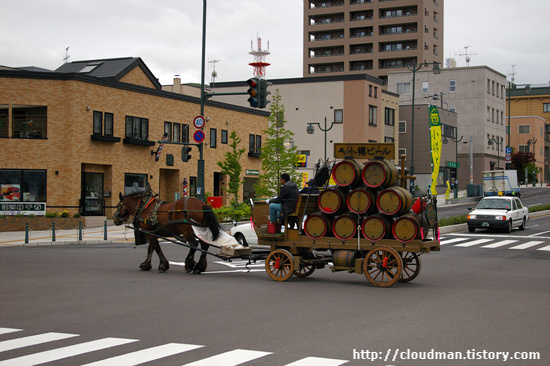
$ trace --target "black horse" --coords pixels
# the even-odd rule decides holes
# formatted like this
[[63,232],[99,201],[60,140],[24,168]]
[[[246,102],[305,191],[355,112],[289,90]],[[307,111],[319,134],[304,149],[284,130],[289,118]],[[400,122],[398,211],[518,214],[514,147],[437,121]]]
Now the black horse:
[[[191,225],[208,227],[212,234],[212,240],[215,241],[219,236],[221,228],[211,207],[200,200],[192,197],[187,197],[171,202],[159,201],[151,190],[143,192],[126,195],[119,194],[120,201],[114,216],[114,225],[120,225],[127,221],[131,215],[135,217],[133,223],[136,230],[136,245],[141,233],[136,228],[143,229],[149,242],[147,259],[138,267],[144,271],[148,271],[152,268],[151,263],[153,251],[159,256],[160,263],[158,269],[160,273],[169,269],[169,263],[161,250],[157,236],[174,237],[187,241],[192,247],[196,247],[200,244],[204,251],[208,250],[209,245],[195,236]],[[207,267],[206,253],[202,252],[199,261],[195,263],[194,256],[196,249],[191,248],[185,262],[186,272],[200,273],[205,271]],[[146,232],[156,234],[151,235]]]

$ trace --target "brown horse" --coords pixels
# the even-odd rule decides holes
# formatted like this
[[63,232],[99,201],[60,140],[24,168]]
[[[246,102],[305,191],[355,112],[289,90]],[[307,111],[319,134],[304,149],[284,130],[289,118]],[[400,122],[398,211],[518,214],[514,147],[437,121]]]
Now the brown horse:
[[[221,229],[216,217],[211,208],[199,199],[186,197],[172,202],[164,202],[157,199],[155,194],[149,189],[144,192],[125,195],[119,194],[120,201],[114,216],[114,225],[120,225],[128,220],[130,216],[134,216],[133,223],[134,227],[159,236],[174,237],[180,240],[184,240],[193,247],[198,247],[199,243],[204,251],[208,250],[209,245],[196,237],[191,225],[209,227],[214,241],[218,238]],[[169,269],[169,264],[160,247],[157,236],[145,233],[149,242],[147,259],[138,267],[143,271],[148,271],[152,268],[151,263],[153,251],[159,256],[159,272],[163,272]],[[185,262],[186,272],[200,273],[205,271],[207,266],[206,253],[202,252],[198,263],[193,259],[196,249],[191,248]],[[138,242],[143,236],[143,232],[136,230],[136,244],[142,244],[145,242]]]

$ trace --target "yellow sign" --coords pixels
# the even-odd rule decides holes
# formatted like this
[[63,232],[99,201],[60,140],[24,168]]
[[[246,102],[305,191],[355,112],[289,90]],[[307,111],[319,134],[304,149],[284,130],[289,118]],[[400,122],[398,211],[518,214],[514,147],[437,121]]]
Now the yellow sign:
[[432,156],[432,175],[431,192],[433,195],[437,195],[436,187],[438,178],[441,159],[442,138],[441,123],[438,111],[436,106],[429,106],[430,124],[430,136]]
[[359,144],[349,143],[334,143],[334,157],[342,159],[349,157],[360,159],[372,159],[376,157],[382,157],[388,159],[395,159],[395,147],[394,143],[363,143]]
[[304,154],[298,154],[297,156],[298,158],[297,163],[294,165],[297,167],[306,167],[307,165],[307,156]]

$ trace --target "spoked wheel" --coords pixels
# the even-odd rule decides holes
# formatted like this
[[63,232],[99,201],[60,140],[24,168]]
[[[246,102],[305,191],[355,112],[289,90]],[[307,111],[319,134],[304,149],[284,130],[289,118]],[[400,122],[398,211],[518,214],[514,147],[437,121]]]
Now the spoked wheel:
[[403,283],[412,281],[417,277],[421,269],[421,262],[420,258],[416,253],[412,252],[402,252],[401,256],[403,264],[403,268],[401,277],[398,281]]
[[282,249],[278,249],[271,252],[267,257],[265,262],[266,272],[273,280],[278,281],[285,281],[289,279],[292,275],[294,271],[294,267],[293,256],[286,250]]
[[369,251],[365,257],[363,270],[366,277],[374,286],[381,287],[389,287],[399,280],[402,274],[403,264],[401,257],[398,252],[391,248],[387,247],[376,247]]
[[294,270],[293,274],[297,277],[302,278],[308,277],[310,275],[314,272],[316,268],[314,265],[301,263],[299,269]]

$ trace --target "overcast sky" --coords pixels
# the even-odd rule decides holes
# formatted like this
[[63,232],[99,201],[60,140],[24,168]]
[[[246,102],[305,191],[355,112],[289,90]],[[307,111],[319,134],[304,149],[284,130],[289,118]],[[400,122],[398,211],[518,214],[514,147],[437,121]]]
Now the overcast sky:
[[[202,17],[202,0],[0,0],[2,19],[0,23],[0,65],[13,67],[36,66],[54,70],[62,64],[68,46],[69,61],[124,57],[141,57],[162,84],[172,84],[174,75],[179,74],[183,82],[199,82],[201,69]],[[471,55],[470,66],[486,65],[507,76],[515,70],[515,83],[550,84],[550,0],[445,0],[444,19],[444,58],[455,57],[458,66],[466,66],[464,46]],[[216,81],[232,81],[245,80],[252,75],[252,68],[247,64],[254,61],[249,53],[258,33],[262,38],[262,48],[269,48],[267,79],[302,77],[302,0],[208,0],[207,10],[206,71],[205,81],[210,83],[213,64],[218,74]]]

